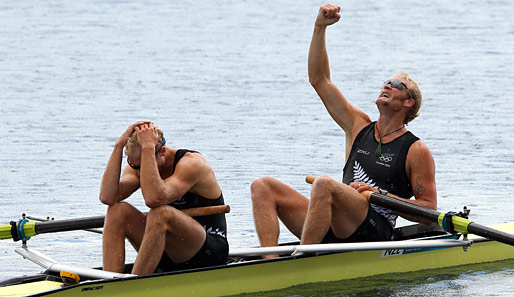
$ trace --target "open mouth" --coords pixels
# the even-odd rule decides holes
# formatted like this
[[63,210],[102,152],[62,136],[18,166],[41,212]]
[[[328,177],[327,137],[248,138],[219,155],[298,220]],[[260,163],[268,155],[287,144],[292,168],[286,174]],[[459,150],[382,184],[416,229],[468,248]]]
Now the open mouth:
[[390,98],[388,97],[390,97],[389,94],[388,94],[384,92],[383,91],[380,95],[380,97]]

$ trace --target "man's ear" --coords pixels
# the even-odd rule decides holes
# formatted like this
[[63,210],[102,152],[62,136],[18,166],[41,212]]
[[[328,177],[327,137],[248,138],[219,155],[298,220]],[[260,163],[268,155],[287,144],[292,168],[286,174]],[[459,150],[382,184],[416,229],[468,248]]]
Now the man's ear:
[[159,151],[160,154],[163,155],[164,155],[166,151],[166,147],[164,146],[162,146]]
[[410,108],[414,106],[415,104],[415,100],[411,98],[410,98],[406,100],[405,99],[404,106]]

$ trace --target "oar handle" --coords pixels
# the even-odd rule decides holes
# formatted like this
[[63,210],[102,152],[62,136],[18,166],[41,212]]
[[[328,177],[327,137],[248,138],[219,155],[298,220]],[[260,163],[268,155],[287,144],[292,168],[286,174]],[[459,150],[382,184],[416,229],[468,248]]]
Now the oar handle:
[[181,211],[186,214],[193,217],[220,214],[229,213],[230,211],[230,206],[228,205],[218,205],[216,206],[212,206],[193,208],[186,209],[182,209]]
[[313,184],[314,180],[315,182],[316,177],[312,175],[307,175],[306,178],[306,182],[310,184]]

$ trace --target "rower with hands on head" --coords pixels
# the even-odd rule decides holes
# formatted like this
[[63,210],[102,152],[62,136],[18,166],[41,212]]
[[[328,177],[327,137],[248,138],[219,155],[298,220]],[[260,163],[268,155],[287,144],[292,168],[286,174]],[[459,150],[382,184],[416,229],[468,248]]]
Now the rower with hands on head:
[[[405,199],[410,202],[427,208],[436,209],[437,205],[434,160],[427,146],[406,129],[405,125],[417,116],[422,102],[422,96],[416,82],[404,71],[385,81],[376,102],[380,117],[373,123],[368,115],[351,104],[331,80],[329,61],[325,43],[326,28],[340,20],[340,6],[328,4],[321,6],[316,19],[308,59],[308,70],[310,83],[315,89],[332,118],[345,132],[346,161],[343,173],[343,183],[326,176],[318,177],[313,183],[310,200],[289,186],[272,177],[264,177],[252,183],[252,199],[255,225],[262,246],[274,246],[278,244],[279,228],[278,217],[287,228],[305,244],[337,242],[382,241],[391,239],[396,220],[397,214],[390,210],[370,203],[360,192],[367,190]],[[403,214],[399,214],[408,219],[420,221],[420,219]],[[415,200],[407,200],[413,196]]]
[[[228,243],[226,237],[226,223],[224,213],[193,218],[178,210],[206,206],[224,205],[223,195],[212,168],[205,158],[198,152],[182,149],[171,148],[167,145],[162,131],[149,121],[138,121],[128,127],[116,142],[102,179],[100,194],[100,201],[109,206],[105,220],[103,236],[103,269],[115,272],[123,272],[125,259],[125,237],[139,251],[132,270],[133,274],[148,274],[158,270],[170,270],[180,268],[198,267],[225,263],[228,256]],[[148,214],[123,201],[140,188],[146,205],[150,208]],[[127,156],[127,165],[121,174],[124,148]]]

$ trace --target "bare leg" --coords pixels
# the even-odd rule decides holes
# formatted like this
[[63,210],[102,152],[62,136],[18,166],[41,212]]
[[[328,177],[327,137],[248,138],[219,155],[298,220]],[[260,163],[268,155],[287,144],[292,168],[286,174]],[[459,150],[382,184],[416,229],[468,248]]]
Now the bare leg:
[[278,217],[292,233],[299,238],[301,237],[303,225],[309,204],[309,200],[298,192],[279,180],[269,177],[263,177],[253,182],[251,187],[254,221],[261,246],[274,246],[278,245],[279,229]]
[[206,235],[204,228],[199,223],[189,216],[170,206],[162,206],[151,209],[148,214],[145,235],[135,263],[131,273],[139,275],[152,273],[156,268],[160,260],[164,249],[173,262],[180,263],[187,261],[197,253],[203,245]]
[[308,213],[302,234],[301,244],[311,244],[320,243],[323,238],[331,226],[335,235],[339,238],[343,239],[353,234],[362,223],[366,217],[369,206],[369,201],[355,190],[347,185],[336,181],[328,177],[318,177],[313,184],[311,192],[311,198]]
[[109,206],[105,220],[103,232],[103,269],[108,271],[117,272],[123,272],[125,259],[125,237],[127,237],[137,251],[141,243],[143,237],[146,219],[145,215],[128,203],[122,202]]

